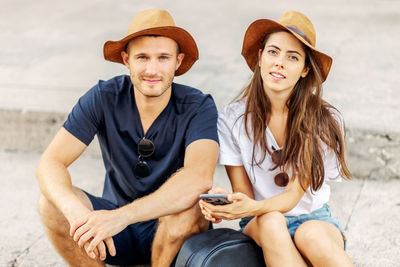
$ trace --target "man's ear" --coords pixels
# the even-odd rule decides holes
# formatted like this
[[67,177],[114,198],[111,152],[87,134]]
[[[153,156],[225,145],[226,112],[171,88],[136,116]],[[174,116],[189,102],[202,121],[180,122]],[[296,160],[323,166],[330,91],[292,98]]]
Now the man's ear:
[[179,55],[178,53],[177,60],[176,70],[179,68],[183,60],[185,55],[184,53],[180,53]]
[[125,66],[128,68],[129,68],[129,62],[128,58],[129,60],[129,55],[126,51],[122,51],[121,53],[121,57]]
[[308,75],[310,68],[309,66],[308,66],[304,68],[301,74],[301,77],[304,78]]

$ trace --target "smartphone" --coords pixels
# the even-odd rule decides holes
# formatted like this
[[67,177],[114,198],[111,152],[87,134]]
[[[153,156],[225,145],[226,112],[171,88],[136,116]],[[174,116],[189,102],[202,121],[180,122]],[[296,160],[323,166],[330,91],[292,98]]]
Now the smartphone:
[[223,205],[233,203],[227,199],[227,195],[225,194],[201,194],[200,197],[200,199],[204,200],[206,202],[210,203],[214,205]]

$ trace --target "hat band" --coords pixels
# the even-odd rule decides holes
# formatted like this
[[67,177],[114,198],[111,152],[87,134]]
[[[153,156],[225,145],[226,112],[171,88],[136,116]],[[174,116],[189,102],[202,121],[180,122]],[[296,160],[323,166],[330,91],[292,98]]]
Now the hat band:
[[292,26],[286,25],[285,27],[293,31],[299,35],[304,39],[312,46],[313,46],[311,42],[307,36],[300,30],[297,28]]

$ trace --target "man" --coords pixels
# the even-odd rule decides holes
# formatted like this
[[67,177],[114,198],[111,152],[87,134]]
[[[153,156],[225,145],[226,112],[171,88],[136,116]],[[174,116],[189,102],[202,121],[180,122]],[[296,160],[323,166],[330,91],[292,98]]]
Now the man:
[[[101,81],[81,98],[42,156],[36,172],[42,194],[39,200],[39,211],[51,242],[66,261],[73,266],[104,266],[104,262],[115,265],[141,264],[151,262],[152,266],[169,266],[184,241],[194,234],[208,229],[208,224],[203,218],[197,204],[199,194],[208,191],[212,185],[212,179],[218,153],[218,140],[216,127],[217,111],[212,98],[193,88],[173,83],[174,75],[180,75],[188,71],[198,57],[197,46],[190,34],[183,29],[175,26],[173,19],[167,11],[151,9],[140,12],[131,23],[126,37],[118,41],[107,41],[104,46],[104,57],[108,60],[125,64],[130,71],[130,75],[117,76],[107,81]],[[106,170],[103,197],[96,197],[72,185],[67,167],[80,156],[96,134],[98,137]]]

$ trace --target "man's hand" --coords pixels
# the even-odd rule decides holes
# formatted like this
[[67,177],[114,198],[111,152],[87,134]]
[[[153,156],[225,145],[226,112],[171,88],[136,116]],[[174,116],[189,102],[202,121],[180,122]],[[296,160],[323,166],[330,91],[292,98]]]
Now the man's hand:
[[106,244],[110,255],[115,256],[116,251],[112,237],[122,231],[127,225],[123,223],[123,221],[119,215],[119,210],[114,210],[110,211],[106,210],[96,210],[98,211],[93,211],[86,215],[74,221],[71,225],[70,234],[80,247],[84,247],[88,255],[92,258],[96,258],[95,249],[98,248],[101,260],[105,260],[106,250],[104,243]]

